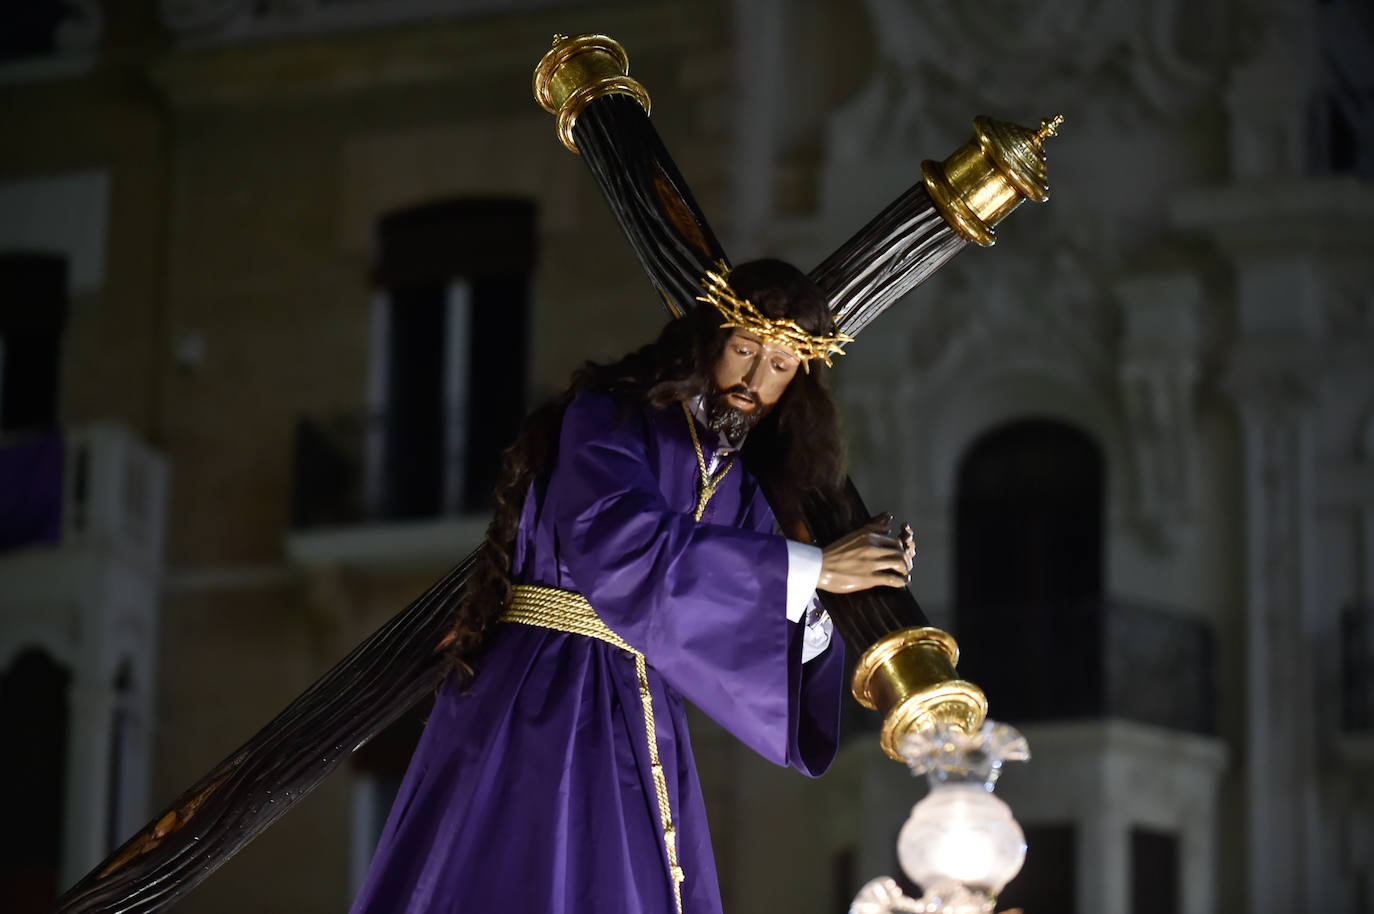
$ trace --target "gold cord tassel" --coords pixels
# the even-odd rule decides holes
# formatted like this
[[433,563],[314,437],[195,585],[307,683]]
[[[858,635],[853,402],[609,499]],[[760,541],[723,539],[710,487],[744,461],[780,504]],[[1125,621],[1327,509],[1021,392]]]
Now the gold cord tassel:
[[550,587],[522,584],[513,586],[507,608],[500,621],[550,629],[595,638],[634,655],[652,775],[677,913],[682,913],[681,886],[686,876],[678,861],[676,838],[665,774],[658,753],[655,718],[645,657],[612,631],[596,613],[585,597],[578,593]]

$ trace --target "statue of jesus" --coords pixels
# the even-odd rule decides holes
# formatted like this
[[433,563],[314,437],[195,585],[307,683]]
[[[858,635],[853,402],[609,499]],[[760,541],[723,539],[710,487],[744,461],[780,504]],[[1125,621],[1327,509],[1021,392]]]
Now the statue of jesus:
[[831,497],[846,478],[837,412],[825,386],[827,368],[847,338],[836,332],[824,296],[802,272],[777,260],[761,260],[706,274],[700,306],[669,323],[657,340],[614,363],[581,368],[563,396],[532,414],[507,454],[492,521],[450,639],[456,664],[443,685],[399,792],[354,912],[714,913],[722,910],[702,798],[686,726],[684,700],[689,700],[760,755],[814,777],[835,757],[844,653],[813,593],[905,586],[914,554],[910,527],[892,533],[890,514],[867,521],[824,549],[800,541],[801,503],[810,493]]

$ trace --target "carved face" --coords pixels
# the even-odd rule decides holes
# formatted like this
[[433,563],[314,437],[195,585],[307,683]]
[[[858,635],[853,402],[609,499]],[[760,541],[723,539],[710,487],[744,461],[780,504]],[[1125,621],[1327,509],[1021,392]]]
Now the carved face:
[[777,403],[800,366],[800,361],[790,350],[767,343],[748,331],[734,329],[713,369],[713,380],[717,388],[725,394],[724,399],[729,406],[749,415],[761,406],[766,410]]
[[790,350],[767,343],[748,331],[734,329],[712,371],[715,393],[709,404],[709,418],[711,427],[737,443],[780,399],[800,366],[800,361]]

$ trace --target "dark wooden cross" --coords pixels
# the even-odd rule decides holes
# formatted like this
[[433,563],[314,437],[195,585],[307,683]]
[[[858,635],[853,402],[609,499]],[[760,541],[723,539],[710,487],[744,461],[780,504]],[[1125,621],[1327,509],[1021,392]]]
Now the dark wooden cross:
[[[289,706],[59,899],[59,912],[153,912],[191,890],[309,792],[349,755],[435,689],[449,665],[442,643],[475,557],[469,556],[314,683]],[[705,272],[728,258],[648,118],[649,93],[628,75],[628,58],[619,44],[604,35],[558,38],[535,70],[535,97],[558,118],[557,133],[566,146],[583,156],[655,288],[675,316],[694,306]],[[923,162],[921,178],[808,275],[828,298],[839,330],[853,336],[970,242],[993,244],[993,226],[1024,199],[1047,200],[1043,147],[1060,118],[1033,131],[981,117],[975,120],[976,137],[943,162]],[[856,699],[883,714],[882,743],[892,756],[905,732],[943,720],[971,730],[981,723],[987,707],[980,689],[955,677],[957,649],[951,636],[931,627],[908,589],[879,588],[848,595],[820,594],[847,648],[860,658],[853,685]],[[829,543],[869,515],[851,480],[836,504],[812,498],[804,507],[806,530],[794,532],[817,543]]]

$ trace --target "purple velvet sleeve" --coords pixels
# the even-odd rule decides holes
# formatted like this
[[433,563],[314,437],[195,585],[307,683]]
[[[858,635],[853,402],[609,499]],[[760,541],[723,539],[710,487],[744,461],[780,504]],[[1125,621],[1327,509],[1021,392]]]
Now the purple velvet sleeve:
[[582,397],[570,405],[562,429],[559,466],[549,488],[560,493],[554,521],[561,557],[572,580],[611,629],[640,651],[668,683],[765,758],[811,773],[824,768],[833,752],[834,726],[815,725],[829,714],[804,708],[808,694],[823,691],[821,679],[839,680],[834,657],[818,658],[817,676],[801,671],[797,627],[785,619],[787,556],[784,539],[769,532],[723,524],[701,523],[669,505],[651,468],[646,428],[641,413],[622,411],[607,397]]
[[[791,764],[805,774],[816,776],[824,772],[833,760],[837,749],[840,719],[840,704],[844,689],[844,646],[838,638],[833,638],[826,650],[806,663],[801,661],[804,624],[787,622],[790,640],[788,656],[789,713],[793,722],[790,755]],[[748,528],[763,531],[774,531],[774,517],[761,490],[756,489],[744,523]]]

